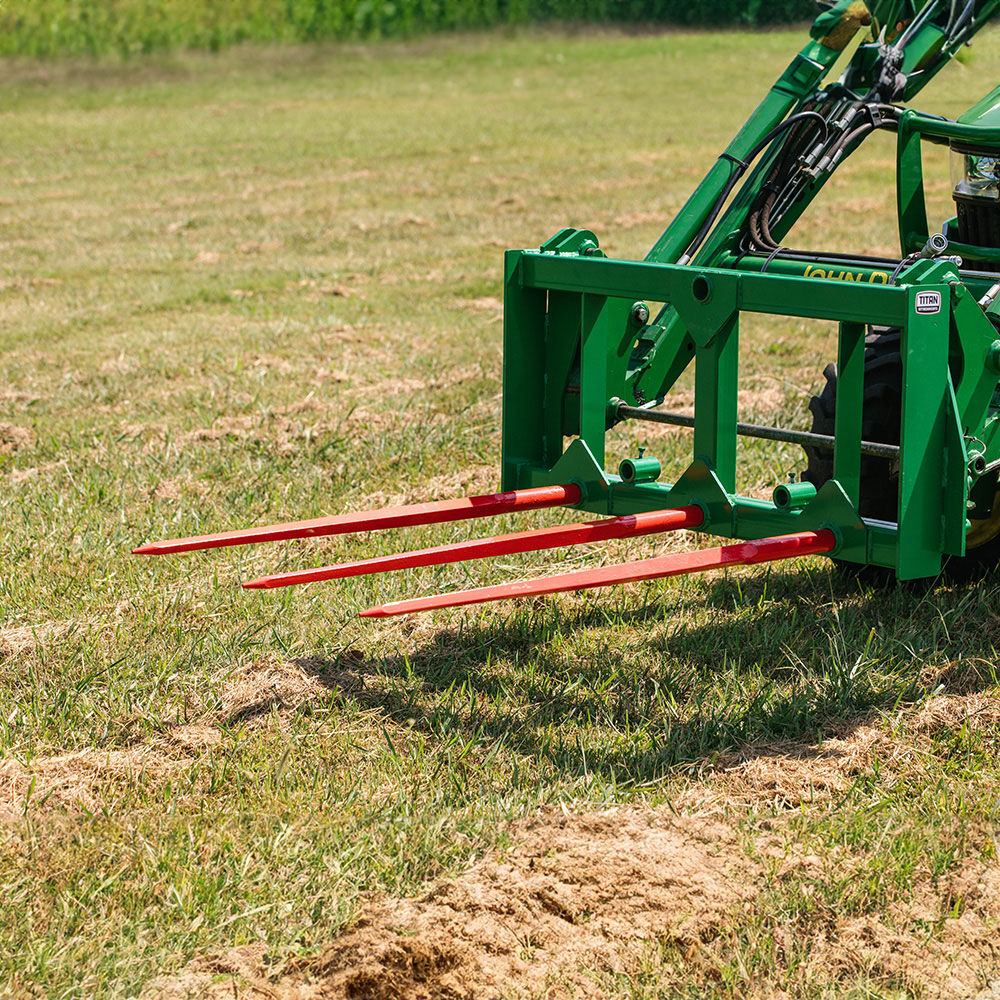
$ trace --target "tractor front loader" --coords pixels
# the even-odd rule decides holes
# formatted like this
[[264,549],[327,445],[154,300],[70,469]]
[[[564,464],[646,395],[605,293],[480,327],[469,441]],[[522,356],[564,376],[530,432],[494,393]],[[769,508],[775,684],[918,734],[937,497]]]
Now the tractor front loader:
[[[1000,86],[953,122],[905,106],[1000,8],[998,0],[840,0],[824,5],[809,38],[643,261],[608,259],[591,231],[565,228],[534,250],[507,251],[504,275],[504,347],[501,493],[144,545],[135,552],[157,553],[442,522],[561,505],[603,516],[598,519],[264,578],[244,585],[262,588],[683,529],[729,538],[730,544],[593,570],[400,602],[360,612],[375,617],[824,553],[851,565],[884,567],[902,581],[935,576],[946,559],[953,567],[992,566],[1000,554]],[[834,321],[840,325],[836,364],[827,368],[825,389],[811,401],[811,431],[738,422],[740,316],[747,312]],[[838,167],[877,129],[897,133],[896,177],[900,254],[894,259],[794,249],[794,224]],[[663,482],[660,462],[650,455],[624,461],[614,473],[605,469],[605,434],[621,421],[653,421],[692,428],[691,460]],[[736,494],[736,441],[740,435],[803,444],[809,463],[800,482],[775,483],[770,501]],[[924,142],[949,146],[955,170],[955,217],[932,230],[927,219],[921,153]],[[673,412],[670,399],[678,378],[694,364],[694,416]],[[843,58],[847,65],[835,81],[826,78]],[[653,315],[646,302],[666,303]]]

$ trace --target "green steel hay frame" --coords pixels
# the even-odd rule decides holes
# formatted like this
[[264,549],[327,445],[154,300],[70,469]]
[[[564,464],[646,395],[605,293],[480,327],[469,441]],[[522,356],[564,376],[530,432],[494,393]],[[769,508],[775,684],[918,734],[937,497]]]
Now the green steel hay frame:
[[[901,580],[936,575],[944,555],[964,556],[971,519],[990,522],[997,483],[1000,347],[991,298],[985,311],[978,303],[996,281],[1000,250],[951,240],[958,220],[951,220],[936,256],[961,255],[964,264],[922,256],[892,278],[900,262],[785,252],[746,245],[747,219],[784,144],[779,133],[696,254],[688,249],[750,153],[775,126],[807,108],[847,125],[830,131],[828,146],[864,119],[866,105],[914,95],[1000,6],[994,2],[970,4],[964,22],[946,31],[953,4],[928,2],[915,12],[903,1],[862,4],[843,0],[814,24],[812,36],[642,263],[605,259],[591,232],[563,230],[536,251],[509,251],[505,270],[503,489],[577,480],[585,485],[584,509],[619,515],[696,502],[708,510],[703,532],[746,539],[824,526],[836,530],[838,559],[893,568]],[[742,311],[839,321],[840,327],[833,477],[814,490],[779,487],[774,503],[735,496],[739,320]],[[897,459],[898,493],[896,523],[860,517],[865,332],[870,325],[901,329],[903,371]],[[902,257],[922,252],[929,240],[921,161],[921,141],[944,142],[987,154],[1000,148],[1000,94],[998,87],[956,123],[906,109],[895,115],[880,108],[881,121],[842,146],[846,157],[875,126],[898,130],[897,184]],[[673,485],[624,479],[604,472],[604,434],[623,415],[640,419],[649,400],[665,401],[682,370],[695,363],[694,462]],[[843,157],[809,177],[771,231],[781,241]],[[868,34],[838,83],[822,90],[822,80],[856,30]],[[670,304],[654,320],[644,321],[644,299]],[[888,63],[898,66],[888,94],[877,87]],[[905,30],[917,20],[897,54],[888,38]]]

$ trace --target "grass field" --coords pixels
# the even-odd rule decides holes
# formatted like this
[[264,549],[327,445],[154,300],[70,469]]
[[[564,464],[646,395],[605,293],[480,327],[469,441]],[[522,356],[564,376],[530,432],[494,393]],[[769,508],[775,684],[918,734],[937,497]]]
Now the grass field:
[[[254,49],[117,64],[6,62],[0,180],[0,893],[0,995],[55,998],[160,997],[973,997],[1000,973],[999,585],[865,588],[844,581],[822,560],[383,623],[359,622],[358,608],[442,588],[502,580],[697,544],[697,538],[635,542],[259,594],[239,589],[249,575],[476,536],[477,528],[455,526],[157,560],[127,554],[142,540],[492,489],[499,453],[501,253],[572,225],[593,228],[612,255],[641,256],[801,42],[797,32],[735,34],[479,36],[367,47]],[[834,331],[788,322],[746,323],[741,416],[807,426],[807,399],[834,351]],[[876,142],[834,181],[802,224],[800,244],[893,252],[892,144]],[[990,34],[925,92],[925,109],[954,116],[991,87],[1000,73],[1000,35]],[[764,491],[803,465],[797,448],[756,444],[741,451],[741,486]],[[647,442],[671,473],[686,460],[685,434],[619,432],[614,460]],[[951,182],[942,159],[935,188],[943,213]],[[552,523],[564,514],[507,518],[503,526]]]
[[0,4],[0,56],[58,57],[119,55],[126,57],[182,50],[216,51],[243,43],[338,42],[386,38],[409,39],[438,32],[532,25],[542,23],[661,25],[769,25],[805,22],[815,16],[811,0],[702,0],[695,5],[683,0],[501,0],[288,0],[122,0],[97,4],[76,0],[34,0],[29,4],[14,2]]

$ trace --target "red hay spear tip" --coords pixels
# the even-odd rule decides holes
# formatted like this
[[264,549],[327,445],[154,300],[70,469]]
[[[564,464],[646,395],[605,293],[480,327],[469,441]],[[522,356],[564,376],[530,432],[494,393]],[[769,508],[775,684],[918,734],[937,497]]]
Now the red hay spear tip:
[[689,553],[679,553],[607,567],[574,572],[550,577],[395,602],[361,611],[360,617],[384,617],[450,607],[462,606],[497,600],[530,597],[545,594],[580,590],[642,580],[648,580],[730,566],[754,564],[831,551],[836,545],[836,537],[831,530],[822,529],[740,543]]
[[614,538],[631,537],[700,526],[704,516],[701,507],[692,506],[684,508],[642,513],[582,523],[568,524],[439,546],[382,557],[318,568],[265,576],[242,584],[247,589],[267,589],[409,568],[450,563],[465,560],[557,548],[566,545],[591,543]]
[[319,518],[314,519],[151,543],[133,549],[133,554],[169,554],[238,545],[421,525],[443,523],[520,511],[576,504],[583,498],[580,488],[573,484],[515,490],[501,493],[422,503]]

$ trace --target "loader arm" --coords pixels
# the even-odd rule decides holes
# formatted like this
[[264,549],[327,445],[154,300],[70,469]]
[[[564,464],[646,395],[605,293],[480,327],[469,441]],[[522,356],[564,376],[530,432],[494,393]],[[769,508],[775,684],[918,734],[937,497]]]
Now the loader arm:
[[[840,0],[814,22],[809,43],[795,57],[646,256],[646,261],[730,268],[757,256],[759,266],[776,258],[795,259],[794,251],[774,252],[838,166],[877,128],[895,129],[901,101],[913,98],[1000,9],[1000,0],[932,0],[915,6],[908,0],[861,3],[856,0]],[[622,374],[622,398],[637,405],[663,397],[693,358],[694,345],[670,303],[637,336],[638,343]],[[768,185],[775,185],[775,164],[784,156],[797,158],[777,179],[783,184],[766,216],[756,210]],[[826,85],[825,79],[846,48],[860,37],[860,42],[837,81]],[[800,254],[806,262],[787,272],[803,274],[817,253]],[[746,179],[723,212],[722,205],[744,175]],[[760,153],[755,165],[747,163]]]

